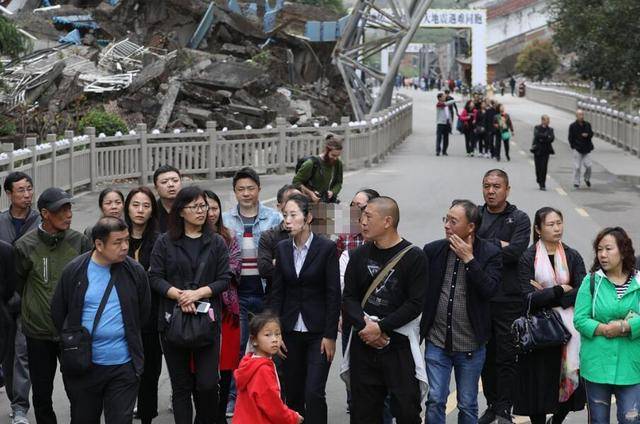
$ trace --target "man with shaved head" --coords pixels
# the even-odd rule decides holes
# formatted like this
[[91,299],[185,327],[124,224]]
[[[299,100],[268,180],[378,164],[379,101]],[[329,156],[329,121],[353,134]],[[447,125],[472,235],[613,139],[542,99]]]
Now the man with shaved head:
[[390,394],[391,412],[398,424],[420,424],[421,381],[426,382],[424,371],[424,359],[417,348],[419,341],[419,324],[427,281],[427,262],[424,253],[398,234],[399,208],[395,200],[384,196],[369,200],[361,217],[362,233],[367,242],[350,253],[350,259],[345,274],[345,286],[343,296],[343,321],[353,327],[346,356],[350,373],[351,397],[351,423],[382,423],[384,399]]
[[594,148],[592,140],[593,132],[590,123],[584,120],[584,111],[579,109],[576,112],[576,121],[571,124],[569,128],[569,143],[573,151],[574,165],[574,188],[579,188],[580,184],[581,169],[584,165],[584,180],[587,187],[591,187],[590,179],[592,166],[591,153]]

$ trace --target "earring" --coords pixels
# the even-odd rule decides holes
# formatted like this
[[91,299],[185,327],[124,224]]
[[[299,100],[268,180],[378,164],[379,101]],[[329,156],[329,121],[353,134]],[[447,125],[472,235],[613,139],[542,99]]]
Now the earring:
[[253,343],[253,346],[256,347],[259,345],[257,343]]

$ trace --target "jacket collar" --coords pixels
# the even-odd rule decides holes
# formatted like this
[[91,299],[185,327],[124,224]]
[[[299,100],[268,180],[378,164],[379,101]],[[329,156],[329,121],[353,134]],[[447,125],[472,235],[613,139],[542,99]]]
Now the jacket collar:
[[[267,211],[264,206],[260,203],[258,203],[258,210],[257,219],[260,220],[264,220],[268,218],[267,213]],[[241,219],[241,217],[239,211],[239,207],[237,204],[236,207],[235,207],[230,210],[230,215],[239,219]]]
[[[510,213],[514,211],[517,207],[507,201],[505,209],[501,212],[496,214],[497,215],[505,215]],[[486,203],[480,207],[483,214],[486,210],[486,212],[492,214],[494,214],[487,209]]]
[[[640,271],[635,271],[635,273],[631,279],[630,284],[630,286],[627,292],[631,292],[640,289]],[[613,285],[613,284],[606,275],[602,269],[600,269],[595,272],[595,276],[596,275],[600,277],[600,281],[605,280],[610,284]]]
[[66,235],[68,230],[63,231],[55,234],[51,234],[45,231],[41,224],[38,228],[38,235],[41,241],[46,245],[50,247],[54,247],[60,243],[64,239]]
[[[210,228],[206,225],[204,225],[202,235],[202,240],[203,246],[204,246],[211,242],[213,238],[213,233]],[[172,240],[170,239],[175,245],[179,246],[183,246],[184,244],[185,235],[182,236],[182,237],[176,240]]]

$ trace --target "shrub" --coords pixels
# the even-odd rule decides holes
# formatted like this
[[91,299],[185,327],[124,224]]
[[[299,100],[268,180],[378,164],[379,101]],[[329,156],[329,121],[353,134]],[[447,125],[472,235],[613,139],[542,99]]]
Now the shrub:
[[0,136],[12,136],[16,134],[16,127],[15,122],[10,119],[6,117],[0,117]]
[[99,109],[92,109],[78,122],[78,131],[83,134],[86,127],[94,127],[97,134],[103,133],[108,136],[113,136],[118,130],[124,134],[125,134],[129,131],[125,123],[118,115],[106,112]]

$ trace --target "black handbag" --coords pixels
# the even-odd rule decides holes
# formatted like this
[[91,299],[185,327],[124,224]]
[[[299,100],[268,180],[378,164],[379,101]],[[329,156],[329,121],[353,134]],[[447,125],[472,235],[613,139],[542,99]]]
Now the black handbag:
[[[183,313],[180,306],[176,305],[169,320],[168,326],[165,335],[167,341],[177,346],[185,348],[199,348],[213,344],[217,339],[216,323],[209,313]],[[205,262],[200,262],[193,285],[197,284],[205,266]]]
[[102,299],[95,316],[91,333],[81,324],[81,316],[76,319],[73,323],[69,324],[69,319],[65,320],[65,325],[61,333],[60,340],[60,355],[61,371],[66,374],[73,375],[80,375],[85,373],[92,367],[92,336],[95,332],[115,282],[111,279],[105,290]]
[[533,315],[530,313],[532,296],[530,294],[527,299],[527,306],[525,314],[514,321],[511,327],[511,331],[516,345],[519,352],[526,353],[549,347],[565,345],[570,339],[571,335],[564,325],[559,314],[552,309],[546,308]]

